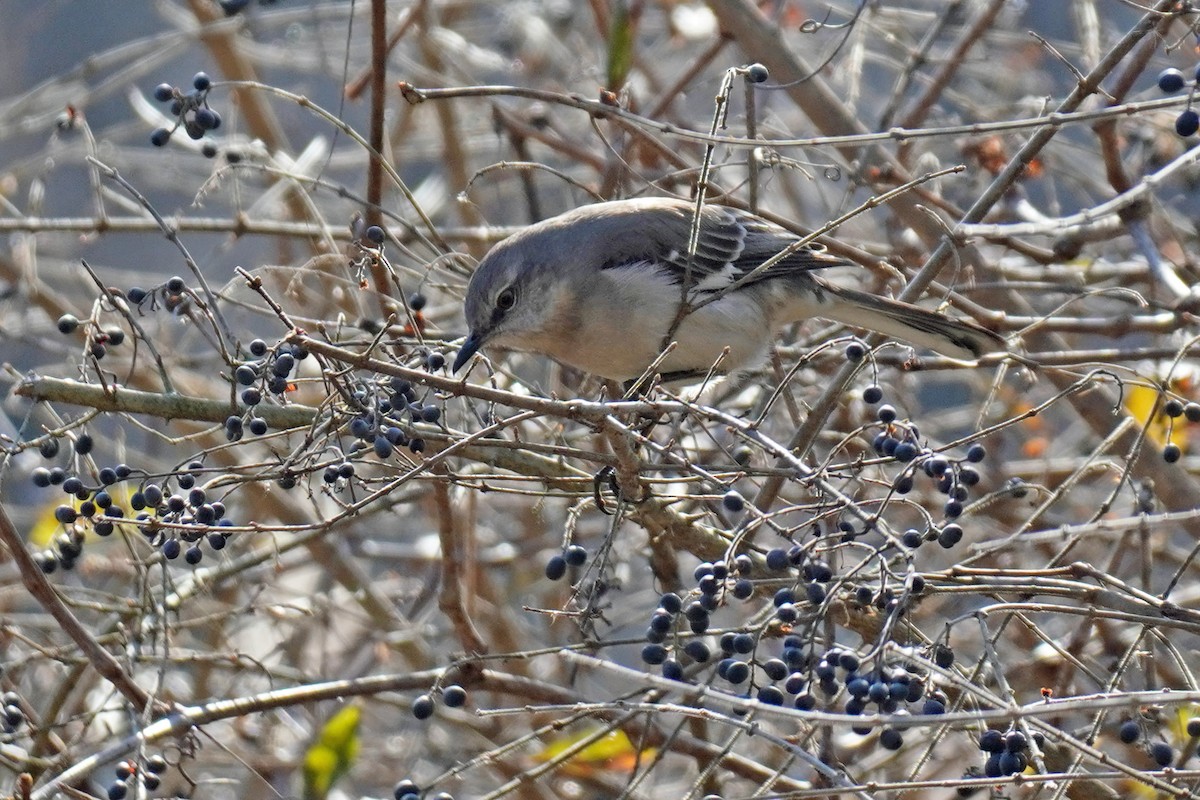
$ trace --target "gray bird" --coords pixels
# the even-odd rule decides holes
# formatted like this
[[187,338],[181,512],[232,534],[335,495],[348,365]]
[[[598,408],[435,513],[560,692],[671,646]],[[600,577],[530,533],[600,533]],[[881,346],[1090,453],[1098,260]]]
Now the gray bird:
[[816,244],[800,248],[741,286],[728,288],[799,239],[793,234],[750,213],[718,205],[703,206],[697,248],[690,259],[687,253],[695,206],[687,200],[644,198],[598,203],[534,224],[497,244],[482,261],[469,282],[464,310],[470,331],[452,367],[459,371],[480,348],[491,345],[546,355],[562,363],[605,378],[623,381],[639,378],[670,341],[678,344],[657,368],[666,377],[677,379],[706,374],[729,347],[717,371],[728,374],[760,364],[783,326],[818,317],[877,332],[957,358],[971,359],[1004,349],[1003,339],[982,327],[909,304],[830,284],[813,274],[816,270],[848,264]]

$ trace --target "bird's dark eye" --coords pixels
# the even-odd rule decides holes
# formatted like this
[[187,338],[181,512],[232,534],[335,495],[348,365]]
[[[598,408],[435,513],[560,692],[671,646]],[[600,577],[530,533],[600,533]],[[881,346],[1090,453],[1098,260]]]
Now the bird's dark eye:
[[505,288],[498,296],[496,302],[496,307],[502,311],[507,311],[513,308],[516,304],[517,299],[515,291],[511,288]]

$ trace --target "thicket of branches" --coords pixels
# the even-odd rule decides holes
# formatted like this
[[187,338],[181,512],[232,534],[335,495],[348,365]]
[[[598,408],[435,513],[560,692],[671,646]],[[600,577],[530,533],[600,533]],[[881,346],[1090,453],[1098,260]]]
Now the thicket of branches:
[[[8,393],[0,441],[2,792],[19,797],[690,797],[1196,797],[1200,712],[1196,393],[1195,11],[1177,0],[1027,4],[997,0],[890,3],[588,2],[243,3],[155,3],[150,29],[0,99],[2,340]],[[1006,337],[1010,353],[966,364],[814,320],[789,333],[758,372],[743,380],[634,395],[531,355],[492,351],[452,376],[465,284],[478,257],[515,227],[600,198],[695,194],[701,184],[711,201],[751,208],[861,265],[830,278],[970,318]]]

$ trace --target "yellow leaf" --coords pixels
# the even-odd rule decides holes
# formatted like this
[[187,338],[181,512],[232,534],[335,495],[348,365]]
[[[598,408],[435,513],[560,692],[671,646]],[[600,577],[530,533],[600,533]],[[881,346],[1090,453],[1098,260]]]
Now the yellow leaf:
[[[617,729],[610,732],[573,755],[564,764],[564,769],[569,773],[582,776],[602,771],[615,771],[624,772],[632,770],[639,759],[651,757],[655,751],[650,747],[639,752],[624,731]],[[537,755],[538,760],[543,762],[553,760],[586,739],[597,734],[594,728],[550,741]]]
[[361,742],[358,732],[361,713],[357,705],[347,704],[328,720],[318,733],[317,740],[306,752],[303,767],[305,800],[324,800],[335,782],[349,770],[359,753]]
[[[63,528],[63,524],[56,519],[55,510],[60,505],[69,505],[78,512],[83,502],[74,496],[64,497],[60,494],[58,498],[46,504],[36,518],[28,536],[29,543],[37,547],[48,547]],[[113,504],[123,510],[125,519],[135,517],[139,512],[134,512],[128,504],[133,491],[125,487],[114,487],[105,489],[113,499]],[[86,541],[93,542],[98,541],[90,526],[80,522],[74,523],[86,532]],[[99,519],[104,515],[100,512],[95,519]]]
[[1160,393],[1157,389],[1142,385],[1134,385],[1126,388],[1123,403],[1125,409],[1133,419],[1142,424],[1147,426],[1147,437],[1160,447],[1166,446],[1168,439],[1168,418],[1160,411],[1154,412],[1159,400]]

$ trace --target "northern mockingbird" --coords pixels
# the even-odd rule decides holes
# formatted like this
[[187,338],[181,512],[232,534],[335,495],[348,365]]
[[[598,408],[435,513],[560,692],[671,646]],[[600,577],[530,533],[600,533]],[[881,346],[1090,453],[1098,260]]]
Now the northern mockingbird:
[[793,234],[748,212],[715,205],[703,206],[695,252],[688,255],[695,206],[690,202],[657,197],[597,203],[535,224],[498,243],[482,261],[469,282],[464,309],[470,331],[452,366],[458,372],[480,348],[491,345],[543,354],[588,373],[622,382],[639,378],[671,341],[677,346],[656,368],[667,380],[703,376],[717,363],[720,374],[757,366],[784,325],[818,317],[877,332],[957,358],[968,359],[1004,349],[1002,338],[979,326],[905,303],[826,283],[814,271],[848,264],[814,244],[795,249],[774,265],[735,286],[761,264],[800,240]]

